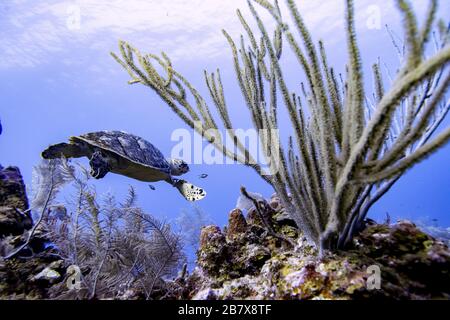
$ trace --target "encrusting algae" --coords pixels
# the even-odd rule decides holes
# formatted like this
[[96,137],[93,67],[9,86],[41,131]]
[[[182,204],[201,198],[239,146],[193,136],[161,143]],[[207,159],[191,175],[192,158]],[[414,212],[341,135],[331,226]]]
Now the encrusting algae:
[[[186,287],[181,297],[192,299],[393,299],[450,299],[450,250],[444,243],[429,236],[421,231],[411,222],[404,220],[391,225],[369,223],[363,232],[356,236],[347,250],[330,253],[321,258],[316,248],[310,245],[302,235],[297,233],[289,219],[276,217],[283,216],[284,209],[280,204],[275,194],[269,202],[275,207],[272,221],[278,230],[287,230],[283,233],[297,243],[293,249],[279,239],[274,238],[265,231],[263,225],[253,218],[252,209],[248,214],[246,220],[238,208],[230,212],[226,235],[218,226],[207,226],[202,229],[200,248],[197,253],[197,267],[187,281]],[[380,273],[380,287],[374,287],[371,278],[373,271],[378,269]]]
[[[114,294],[116,299],[317,299],[450,299],[450,250],[443,242],[423,233],[410,221],[399,221],[394,224],[377,224],[366,220],[366,228],[356,237],[345,251],[329,252],[322,257],[315,246],[311,245],[295,226],[275,193],[269,201],[265,201],[266,216],[276,233],[269,232],[254,208],[250,208],[246,215],[238,208],[230,211],[228,225],[225,230],[213,225],[205,226],[201,232],[195,270],[190,275],[185,267],[178,277],[166,280],[149,296],[138,286]],[[60,256],[57,248],[42,248],[43,239],[41,234],[29,245],[34,251],[31,257],[18,256],[0,263],[0,278],[5,279],[0,286],[0,297],[12,299],[75,298],[75,292],[67,291],[67,282],[71,274],[69,262]],[[15,188],[15,196],[11,190],[9,199],[26,202],[26,195],[21,188]],[[23,186],[20,176],[15,175],[13,180],[0,186],[0,192],[4,192],[4,186],[16,183]],[[12,246],[22,244],[25,239],[20,235],[8,240]],[[9,203],[4,201],[0,206],[7,207]]]

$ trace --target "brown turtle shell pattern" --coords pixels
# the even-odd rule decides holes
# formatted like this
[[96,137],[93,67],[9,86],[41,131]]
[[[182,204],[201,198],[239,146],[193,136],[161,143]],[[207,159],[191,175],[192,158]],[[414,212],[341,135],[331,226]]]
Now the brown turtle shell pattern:
[[156,169],[165,172],[170,173],[170,164],[165,158],[161,151],[152,144],[138,136],[121,131],[99,131],[81,135],[75,138],[80,139],[96,147],[107,150],[127,159],[138,164]]

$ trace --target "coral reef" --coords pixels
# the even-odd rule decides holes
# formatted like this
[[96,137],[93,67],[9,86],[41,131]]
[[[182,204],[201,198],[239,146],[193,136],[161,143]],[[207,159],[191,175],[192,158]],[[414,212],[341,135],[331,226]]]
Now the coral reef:
[[[180,236],[172,231],[170,225],[159,221],[136,206],[136,194],[131,187],[124,202],[119,204],[113,195],[107,196],[100,205],[95,192],[88,182],[89,176],[87,171],[81,166],[79,171],[62,159],[42,162],[34,171],[33,209],[40,209],[41,215],[33,225],[31,218],[25,225],[23,215],[28,217],[29,208],[23,180],[17,168],[9,168],[2,171],[0,182],[1,205],[5,213],[13,212],[18,214],[5,216],[4,236],[0,241],[0,299],[160,299],[174,294],[181,286],[177,282],[167,280],[174,277],[185,259]],[[55,203],[57,191],[66,183],[73,183],[76,190],[75,205]]]
[[0,165],[0,238],[10,235],[19,235],[31,228],[32,222],[30,215],[26,214],[28,207],[28,200],[26,196],[25,186],[19,169],[16,167],[12,167],[2,168]]
[[[0,299],[6,298],[11,299],[40,299],[49,297],[51,287],[64,278],[64,262],[51,250],[43,251],[43,239],[36,237],[29,244],[27,250],[22,250],[20,255],[10,260],[0,260]],[[16,167],[0,168],[0,257],[20,246],[25,242],[24,232],[32,228],[33,222],[31,218],[26,190],[20,170]]]
[[[254,169],[276,191],[298,229],[323,252],[345,248],[352,240],[353,235],[360,231],[370,208],[410,169],[450,141],[450,127],[439,132],[450,109],[450,103],[446,97],[450,83],[448,68],[450,63],[449,27],[437,19],[438,0],[430,1],[423,23],[419,24],[414,8],[408,1],[395,0],[403,21],[404,43],[400,44],[393,38],[394,47],[398,49],[399,61],[395,76],[383,72],[380,60],[372,65],[374,90],[373,95],[366,93],[362,56],[356,33],[354,0],[345,0],[345,33],[349,60],[341,71],[330,65],[326,48],[322,41],[315,43],[295,0],[285,0],[290,19],[283,16],[279,1],[257,0],[247,2],[257,28],[253,27],[238,9],[237,14],[244,31],[237,42],[223,29],[224,35],[229,44],[237,82],[242,92],[243,100],[261,142],[265,163],[270,164],[268,170],[261,168],[261,159],[249,150],[233,124],[219,69],[215,72],[203,71],[211,103],[174,66],[168,56],[143,53],[125,41],[119,41],[119,54],[111,53],[114,59],[126,70],[130,77],[129,84],[141,84],[152,89],[180,119],[228,158]],[[287,66],[284,59],[286,48],[297,58],[299,70],[304,77],[299,76],[294,89],[286,80]],[[227,129],[234,142],[232,147],[217,138],[220,127]],[[254,2],[275,20],[275,29],[270,28],[257,9]],[[291,124],[287,126],[279,121],[281,114],[281,105]],[[281,140],[280,129],[290,129],[288,142]],[[430,53],[430,43],[433,39],[435,51]],[[439,36],[433,33],[434,28],[439,29]],[[211,112],[213,106],[218,116]]]
[[[399,221],[393,225],[367,222],[364,230],[354,238],[349,248],[345,251],[340,251],[320,257],[316,248],[310,245],[302,234],[298,234],[291,221],[285,218],[284,211],[277,196],[273,196],[269,202],[274,210],[272,222],[279,232],[293,239],[296,243],[294,250],[282,241],[268,234],[261,223],[254,219],[254,211],[250,211],[245,219],[239,208],[230,212],[228,226],[224,232],[218,226],[208,226],[202,229],[200,248],[198,252],[198,265],[188,279],[181,297],[191,299],[392,299],[450,299],[450,249],[443,243],[422,232],[410,221]],[[379,270],[379,289],[373,281],[374,271]]]
[[[67,253],[72,247],[51,233],[61,230],[49,224],[49,217],[55,216],[56,209],[52,207],[48,217],[43,220],[47,233],[36,233],[36,237],[27,246],[11,259],[0,259],[0,299],[46,299],[50,298],[71,299],[302,299],[450,299],[450,251],[445,243],[426,234],[409,221],[399,221],[394,224],[377,224],[367,220],[365,230],[355,237],[346,251],[329,252],[322,257],[315,246],[308,242],[287,213],[276,193],[269,201],[258,199],[257,206],[249,206],[246,215],[238,208],[231,210],[227,227],[223,230],[213,225],[206,226],[201,231],[197,256],[197,266],[190,275],[184,267],[176,278],[172,278],[173,271],[167,270],[164,276],[152,277],[145,274],[146,267],[152,269],[154,262],[139,259],[139,252],[143,250],[160,250],[159,244],[145,243],[135,246],[137,240],[125,233],[116,239],[124,245],[117,246],[117,253],[108,253],[108,260],[103,259],[109,251],[99,250],[97,255],[91,257],[88,242],[77,250],[81,270],[84,276],[83,284],[79,290],[68,290],[67,284],[74,271],[73,256]],[[2,206],[27,210],[27,199],[20,173],[16,168],[10,168],[1,177],[0,194],[8,196],[2,198]],[[2,247],[19,248],[26,240],[25,235],[5,236],[2,240]],[[132,215],[127,218],[128,226],[145,223],[139,216]],[[114,207],[116,213],[127,208],[138,209],[130,204],[135,196],[131,194],[126,207]],[[41,246],[46,236],[56,242],[57,246]],[[91,234],[81,231],[80,238],[94,240]],[[92,209],[97,205],[91,201],[86,208],[93,215]],[[17,216],[16,225],[23,226],[23,217]],[[120,266],[116,255],[120,255],[125,264]],[[164,261],[163,251],[158,261]],[[85,190],[88,201],[91,194]],[[172,266],[177,265],[178,257]],[[9,226],[14,225],[12,218]],[[269,222],[271,230],[266,227]],[[112,275],[113,267],[117,269]]]
[[59,259],[58,256],[49,252],[42,252],[35,255],[31,258],[17,258],[0,262],[0,277],[2,280],[0,284],[0,299],[44,299],[53,298],[55,293],[62,287],[65,287],[66,273],[67,266],[64,260]]

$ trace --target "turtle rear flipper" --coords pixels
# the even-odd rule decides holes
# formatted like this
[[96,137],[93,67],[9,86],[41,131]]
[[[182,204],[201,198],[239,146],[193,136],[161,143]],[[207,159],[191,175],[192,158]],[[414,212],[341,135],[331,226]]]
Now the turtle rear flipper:
[[44,159],[53,159],[60,158],[63,156],[66,158],[77,158],[81,157],[86,156],[85,152],[83,151],[81,147],[75,144],[61,143],[53,145],[50,146],[45,150],[41,154]]
[[187,201],[197,201],[203,199],[206,195],[206,194],[205,190],[190,183],[184,180],[178,180],[175,184],[175,186]]

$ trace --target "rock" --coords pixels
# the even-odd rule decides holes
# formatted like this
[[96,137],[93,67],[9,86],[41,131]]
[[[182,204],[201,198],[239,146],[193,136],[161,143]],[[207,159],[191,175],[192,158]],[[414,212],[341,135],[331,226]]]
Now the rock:
[[53,293],[52,291],[55,286],[60,286],[65,288],[65,284],[63,280],[65,276],[65,270],[64,261],[59,259],[54,255],[49,252],[39,254],[27,259],[18,258],[6,260],[0,267],[0,279],[3,279],[0,283],[0,299],[45,299],[54,298],[53,294],[60,295],[61,289]]
[[193,298],[192,296],[192,300],[216,300],[217,296],[216,294],[216,290],[214,290],[210,288],[206,288],[206,289],[199,291]]
[[315,247],[308,243],[299,230],[293,230],[288,220],[276,216],[285,211],[279,202],[277,206],[270,202],[273,211],[273,228],[293,240],[297,244],[293,249],[282,245],[279,241],[263,230],[259,223],[257,214],[250,210],[246,219],[247,225],[242,222],[242,212],[234,209],[230,214],[228,229],[225,237],[218,227],[210,226],[203,229],[201,245],[197,253],[198,259],[198,266],[186,280],[186,289],[179,298],[188,299],[379,299],[450,299],[450,250],[443,242],[426,234],[409,221],[400,221],[393,225],[368,223],[363,231],[355,237],[350,247],[345,251],[333,253],[320,257]]
[[270,250],[264,246],[255,244],[247,244],[243,249],[243,254],[237,260],[242,267],[246,274],[250,274],[259,273],[260,269],[264,264],[264,262],[268,260],[271,256]]
[[[64,261],[60,259],[56,252],[49,250],[43,250],[44,245],[40,242],[44,241],[43,234],[40,239],[37,231],[37,236],[32,239],[27,248],[23,250],[17,255],[7,260],[0,261],[0,299],[47,299],[52,297],[51,289],[56,285],[65,286],[61,282],[65,274]],[[30,230],[33,224],[30,215],[25,213],[29,207],[24,183],[19,169],[15,167],[0,168],[0,254],[5,255],[24,243],[27,237],[26,230]]]
[[299,271],[295,271],[286,275],[284,281],[286,285],[285,292],[290,294],[287,296],[294,296],[299,299],[308,299],[313,297],[323,291],[326,285],[326,279],[327,273],[321,273],[316,270],[316,264],[313,262],[302,267]]
[[0,168],[0,239],[8,235],[21,235],[25,230],[29,230],[32,226],[32,220],[30,214],[25,213],[29,207],[27,198],[25,185],[19,169],[16,167],[9,167],[5,168]]
[[235,209],[233,210],[232,210],[229,216],[227,232],[226,235],[227,239],[233,239],[236,237],[242,236],[246,231],[247,229],[247,223],[240,209]]
[[49,267],[46,267],[46,268],[32,278],[32,280],[39,280],[44,279],[42,280],[52,281],[60,278],[61,277],[60,273],[56,271]]
[[270,200],[269,204],[272,208],[272,209],[276,210],[280,208],[281,204],[281,200],[277,197],[272,197]]
[[225,242],[225,238],[222,233],[220,228],[216,226],[210,225],[211,226],[206,226],[202,228],[200,236],[200,249],[204,249],[210,245],[220,245]]
[[124,292],[119,294],[119,297],[118,295],[117,300],[135,300],[137,296],[136,290],[128,289]]
[[[226,261],[225,259],[227,255],[226,237],[221,231],[219,227],[215,226],[206,226],[202,228],[200,238],[200,247],[197,253],[197,262],[200,267],[207,273],[211,274],[215,274],[219,273],[221,269],[226,267]],[[212,261],[216,261],[215,263]]]
[[255,225],[259,226],[264,227],[264,225],[256,209],[254,208],[250,209],[247,214],[246,220],[249,225]]

